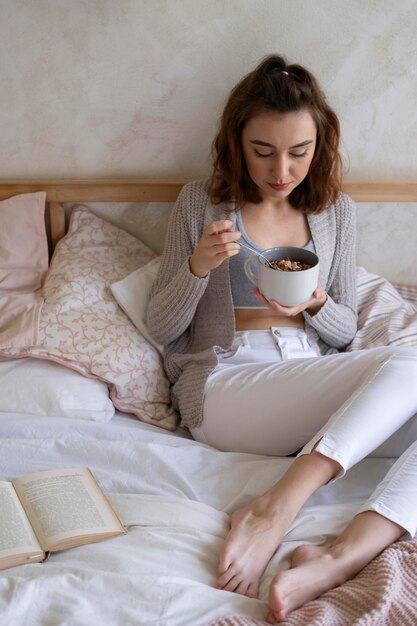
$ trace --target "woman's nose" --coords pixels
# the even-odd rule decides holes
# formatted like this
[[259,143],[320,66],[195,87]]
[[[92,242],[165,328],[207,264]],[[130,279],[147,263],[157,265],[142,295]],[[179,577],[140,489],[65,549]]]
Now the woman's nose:
[[274,160],[272,172],[273,175],[276,180],[281,180],[285,181],[288,174],[288,163],[287,159],[283,156],[278,157]]

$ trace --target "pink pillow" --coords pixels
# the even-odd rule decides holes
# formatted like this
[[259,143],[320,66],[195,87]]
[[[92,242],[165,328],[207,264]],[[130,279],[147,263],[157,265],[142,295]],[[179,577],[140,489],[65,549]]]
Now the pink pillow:
[[73,210],[68,233],[56,248],[45,282],[43,292],[45,301],[40,316],[37,345],[20,350],[12,348],[0,350],[0,356],[29,356],[56,361],[85,375],[107,382],[110,388],[110,396],[117,409],[134,414],[143,421],[171,430],[176,429],[177,415],[170,402],[169,382],[164,372],[161,355],[138,331],[115,301],[109,286],[151,260],[156,255],[141,242],[123,230],[101,219],[84,206],[78,206]]
[[0,202],[0,346],[26,346],[36,344],[36,334],[42,302],[40,290],[48,267],[48,251],[44,217],[46,196],[45,191],[18,195]]

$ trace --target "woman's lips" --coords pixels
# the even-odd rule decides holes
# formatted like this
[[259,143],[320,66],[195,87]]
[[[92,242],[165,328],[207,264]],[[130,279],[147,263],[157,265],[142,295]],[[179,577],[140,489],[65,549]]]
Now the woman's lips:
[[290,185],[290,183],[278,184],[267,183],[273,189],[278,191],[287,189]]

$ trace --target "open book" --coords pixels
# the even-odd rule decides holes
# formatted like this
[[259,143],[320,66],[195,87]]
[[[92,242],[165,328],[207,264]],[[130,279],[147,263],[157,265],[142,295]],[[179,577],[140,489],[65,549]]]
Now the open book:
[[30,562],[39,562],[45,559],[50,552],[87,544],[124,534],[126,530],[119,520],[91,472],[88,468],[70,468],[32,473],[10,482],[0,481],[0,570]]

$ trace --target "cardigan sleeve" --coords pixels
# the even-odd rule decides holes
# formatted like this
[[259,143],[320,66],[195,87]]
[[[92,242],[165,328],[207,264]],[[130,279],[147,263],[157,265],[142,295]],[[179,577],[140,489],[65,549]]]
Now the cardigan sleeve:
[[316,314],[312,316],[305,310],[304,314],[305,322],[313,328],[325,343],[340,350],[346,347],[352,340],[357,330],[357,300],[356,277],[356,212],[354,202],[347,196],[343,195],[335,206],[336,228],[336,240],[332,267],[329,276],[328,284],[324,287],[329,295],[326,302]]
[[172,211],[166,237],[159,270],[151,291],[151,295],[147,313],[147,323],[148,329],[155,341],[162,345],[167,345],[182,335],[190,325],[194,316],[199,302],[208,284],[209,275],[201,279],[192,274],[189,265],[189,258],[197,245],[203,228],[204,206],[207,200],[207,196],[202,187],[192,183],[183,188]]

